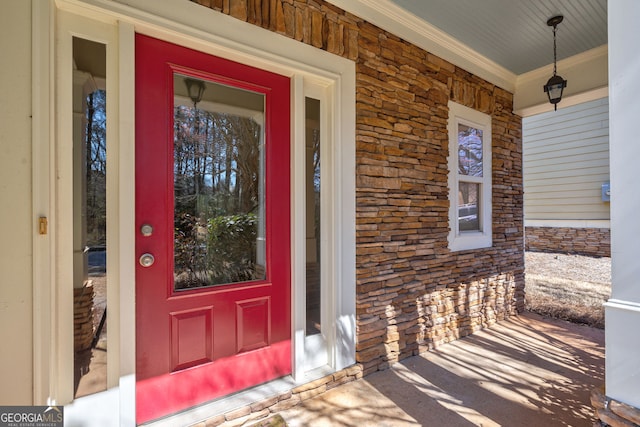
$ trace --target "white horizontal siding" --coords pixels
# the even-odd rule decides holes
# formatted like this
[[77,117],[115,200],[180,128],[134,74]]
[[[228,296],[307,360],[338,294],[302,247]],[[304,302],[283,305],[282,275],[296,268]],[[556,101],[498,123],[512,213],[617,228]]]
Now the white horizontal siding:
[[580,182],[589,182],[590,179],[589,174],[594,174],[602,176],[608,176],[609,167],[604,165],[597,167],[584,168],[571,165],[566,165],[573,168],[561,169],[558,167],[548,171],[541,171],[536,174],[534,179],[530,179],[530,181],[532,188],[528,189],[525,180],[525,193],[528,191],[533,191],[535,183],[539,183],[544,180],[547,184],[558,184]]
[[608,150],[603,150],[603,145],[607,144],[608,138],[604,137],[600,137],[590,140],[592,145],[575,146],[573,147],[568,144],[563,151],[559,153],[554,157],[549,157],[549,151],[544,151],[544,152],[532,150],[528,154],[528,164],[531,166],[535,166],[547,163],[551,160],[555,163],[558,162],[567,162],[567,157],[571,157],[573,162],[581,161],[587,157],[592,158],[608,158],[609,154]]
[[[596,129],[591,129],[566,135],[559,135],[550,140],[544,139],[533,139],[528,143],[528,147],[531,151],[532,154],[537,153],[543,153],[551,151],[554,151],[556,144],[564,144],[567,148],[588,147],[594,145],[599,146],[603,140],[608,141],[609,137],[608,126],[606,127],[599,127]],[[529,139],[534,137],[528,136]]]
[[594,153],[584,153],[571,156],[564,156],[560,153],[555,157],[551,157],[547,159],[540,159],[533,161],[532,160],[528,166],[527,174],[535,176],[538,172],[545,172],[554,170],[559,167],[564,167],[568,165],[576,166],[579,169],[592,168],[602,166],[608,166],[608,152],[596,152]]
[[523,119],[523,165],[525,220],[609,220],[609,204],[601,201],[601,185],[609,180],[609,139],[608,98],[593,101]]

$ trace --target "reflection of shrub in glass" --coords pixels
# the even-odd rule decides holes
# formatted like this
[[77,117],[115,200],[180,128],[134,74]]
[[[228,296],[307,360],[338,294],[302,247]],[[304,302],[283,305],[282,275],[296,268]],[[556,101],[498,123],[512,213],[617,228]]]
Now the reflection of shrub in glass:
[[257,216],[252,213],[227,216],[223,216],[211,218],[208,223],[209,231],[209,255],[211,275],[211,284],[217,284],[247,281],[265,278],[258,275],[256,269],[256,246],[258,222]]
[[175,289],[181,289],[255,280],[264,278],[264,274],[258,274],[256,266],[256,247],[258,220],[254,213],[212,217],[206,225],[193,216],[186,214],[181,215],[175,222]]

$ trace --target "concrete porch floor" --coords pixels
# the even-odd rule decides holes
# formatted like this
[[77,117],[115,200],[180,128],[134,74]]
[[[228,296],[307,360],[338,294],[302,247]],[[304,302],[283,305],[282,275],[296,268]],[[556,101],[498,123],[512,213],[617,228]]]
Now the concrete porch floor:
[[593,426],[595,419],[589,396],[592,389],[603,385],[604,359],[604,331],[557,320],[549,319],[530,313],[525,313],[467,337],[439,347],[436,351],[406,359],[387,370],[372,374],[360,380],[337,387],[280,414],[290,427],[315,426],[391,427],[400,426],[563,426]]

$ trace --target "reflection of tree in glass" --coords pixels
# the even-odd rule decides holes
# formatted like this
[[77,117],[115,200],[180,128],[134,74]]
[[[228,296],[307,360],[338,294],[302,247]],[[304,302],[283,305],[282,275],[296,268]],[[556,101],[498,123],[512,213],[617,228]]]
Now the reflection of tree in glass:
[[106,92],[102,90],[97,90],[86,97],[86,143],[86,211],[87,233],[87,246],[104,246],[106,242]]
[[207,246],[202,242],[206,239],[199,235],[202,233],[202,227],[198,218],[186,213],[175,215],[174,223],[175,229],[174,234],[175,270],[179,273],[178,277],[182,287],[197,286],[201,286],[207,283],[207,268],[206,264]]
[[313,156],[313,178],[314,200],[314,223],[315,225],[314,234],[316,245],[316,252],[319,263],[319,258],[321,253],[320,248],[320,206],[321,201],[320,194],[320,129],[314,129],[312,134]]
[[[255,279],[257,221],[255,220],[259,204],[261,126],[251,118],[228,114],[211,112],[179,105],[175,109],[174,136],[175,250],[176,287],[200,286]],[[218,248],[222,244],[236,247]],[[232,254],[231,258],[225,258],[226,254]],[[232,236],[227,238],[226,233]]]
[[482,148],[483,131],[475,128],[459,124],[458,135],[458,172],[463,175],[478,177],[483,177],[483,146]]

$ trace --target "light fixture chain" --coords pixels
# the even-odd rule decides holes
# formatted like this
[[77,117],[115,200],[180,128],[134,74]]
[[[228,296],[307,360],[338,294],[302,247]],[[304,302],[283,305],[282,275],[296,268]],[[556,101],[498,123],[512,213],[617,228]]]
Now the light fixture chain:
[[555,24],[553,27],[553,34],[554,42],[553,46],[554,50],[553,49],[554,55],[554,66],[553,75],[555,76],[557,72],[557,65],[556,60],[557,56],[556,41],[556,31],[557,27]]

